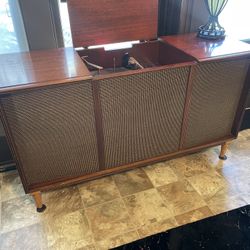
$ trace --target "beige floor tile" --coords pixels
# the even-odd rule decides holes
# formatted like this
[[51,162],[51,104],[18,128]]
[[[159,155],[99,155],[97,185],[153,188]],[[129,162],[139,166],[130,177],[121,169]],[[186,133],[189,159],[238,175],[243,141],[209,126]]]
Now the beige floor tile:
[[1,199],[3,201],[8,200],[19,197],[24,196],[25,194],[20,178],[18,174],[19,173],[14,172],[13,174],[5,175],[2,176]]
[[173,214],[176,215],[182,214],[201,207],[206,206],[206,204],[202,198],[188,182],[187,180],[183,180],[157,188],[163,199],[168,208],[170,208]]
[[229,153],[235,157],[240,161],[245,158],[246,158],[250,159],[250,139],[249,130],[247,131],[242,131],[239,135],[237,139],[232,141],[229,146]]
[[163,186],[164,185],[175,182],[179,179],[178,178],[171,168],[172,167],[168,166],[168,162],[163,162],[165,163],[160,163],[153,165],[148,166],[142,169],[146,172],[146,173],[155,187]]
[[171,212],[164,203],[161,197],[157,191],[156,189],[152,189],[145,191],[134,194],[123,198],[126,206],[128,210],[130,216],[136,227],[140,227],[164,220],[173,216]]
[[[240,180],[240,172],[244,177],[245,175],[241,168],[237,169],[234,167],[230,167],[228,166],[216,171],[220,173],[214,174],[214,172],[210,172],[194,177],[189,178],[192,184],[198,191],[200,193],[204,196],[207,203],[209,207],[214,214],[218,214],[229,210],[237,208],[246,204],[246,201],[241,197],[243,196],[240,191],[240,188],[238,188],[238,185],[243,185],[248,183],[249,178],[244,179],[246,181]],[[242,188],[243,191],[247,189]]]
[[95,240],[98,241],[102,240],[106,238],[114,237],[123,233],[133,230],[135,226],[128,214],[128,212],[123,201],[119,198],[110,202],[103,203],[103,204],[91,207],[86,209],[86,214],[89,220],[94,236]]
[[46,237],[41,225],[39,224],[36,224],[26,227],[0,235],[0,249],[5,250],[44,250],[48,249],[47,246],[47,242]]
[[120,195],[116,185],[115,184],[112,177],[105,177],[107,178],[103,178],[88,182],[78,186],[82,200],[83,200],[84,206],[88,207],[106,202],[106,201],[110,201],[119,197],[120,197]]
[[172,168],[179,178],[186,178],[204,173],[208,172],[207,171],[219,169],[224,166],[223,165],[223,161],[222,161],[218,158],[218,154],[214,153],[215,148],[212,148],[205,150],[198,153],[188,155],[184,157],[176,159],[176,164],[172,164]]
[[184,214],[179,215],[175,217],[175,218],[179,225],[183,225],[197,221],[212,216],[213,214],[210,209],[206,206],[201,208],[193,210]]
[[166,231],[173,228],[177,227],[178,225],[175,219],[176,218],[170,218],[163,220],[151,223],[152,224],[146,225],[142,227],[137,230],[139,234],[140,237],[142,238],[158,233]]
[[69,250],[78,249],[93,244],[93,238],[91,230],[87,219],[85,215],[84,210],[80,210],[72,213],[60,215],[56,217],[43,220],[43,224],[44,230],[47,236],[48,245],[50,249],[65,249]]
[[250,193],[246,194],[241,194],[241,196],[246,203],[249,204],[250,204]]
[[232,184],[236,190],[237,194],[240,196],[248,197],[250,194],[250,177],[248,176],[244,176],[243,178],[243,176],[237,180],[234,184]]
[[213,169],[202,174],[193,176],[188,178],[188,180],[198,193],[206,200],[210,199],[218,193],[221,192],[227,192],[225,193],[233,192],[228,182],[220,175],[215,171]]
[[208,206],[210,209],[214,214],[218,214],[234,209],[238,208],[247,204],[245,200],[239,196],[231,196],[221,195],[217,195],[208,201],[207,202]]
[[28,195],[2,202],[2,232],[6,232],[18,229],[27,226],[35,224],[39,222],[40,220],[40,215],[36,211],[33,199],[31,196]]
[[231,162],[231,159],[227,159],[226,162],[231,163],[222,168],[217,170],[217,172],[223,175],[227,176],[227,170],[229,175],[230,173],[229,171],[233,171],[232,174],[235,176],[242,176],[243,171],[244,173],[245,174],[250,175],[250,160],[248,158],[244,158],[239,161],[235,162],[233,161]]
[[77,248],[76,250],[97,250],[96,246],[92,244],[93,245],[88,245],[84,247]]
[[237,191],[237,194],[243,198],[249,205],[250,203],[250,160],[246,160],[237,166],[237,169],[232,168],[224,169],[223,176],[230,182],[232,186],[234,186]]
[[43,194],[43,201],[47,208],[43,214],[41,215],[46,216],[55,216],[60,215],[66,213],[70,213],[78,210],[83,208],[83,205],[79,191],[76,185],[75,187],[70,187],[56,190],[44,193]]
[[96,246],[97,250],[106,250],[123,245],[137,240],[139,239],[139,235],[138,235],[137,231],[129,231],[131,232],[124,233],[124,234],[109,238],[104,239],[96,242]]
[[142,169],[136,169],[131,171],[125,172],[121,174],[115,175],[113,177],[118,188],[122,196],[124,196],[136,193],[142,191],[152,188],[153,188],[153,185],[146,174]]
[[250,160],[246,160],[241,162],[236,165],[229,166],[224,168],[219,171],[218,171],[220,175],[228,181],[238,195],[242,195],[242,194],[246,195],[250,193]]

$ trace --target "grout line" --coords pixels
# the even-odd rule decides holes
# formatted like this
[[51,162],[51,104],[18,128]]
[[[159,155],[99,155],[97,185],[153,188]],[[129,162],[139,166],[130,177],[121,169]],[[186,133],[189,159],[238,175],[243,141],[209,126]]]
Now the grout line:
[[[121,200],[123,204],[126,209],[127,214],[130,220],[133,222],[133,217],[132,219],[129,213],[128,209],[122,196],[118,187],[118,186],[115,181],[113,177],[114,176],[111,176],[113,181],[115,185],[118,190],[119,197]],[[135,229],[136,231],[136,225],[133,223]]]
[[78,185],[76,185],[79,195],[81,199],[82,205],[85,211],[86,211],[87,206],[86,208],[85,204],[84,201],[83,201],[81,193],[79,188]]

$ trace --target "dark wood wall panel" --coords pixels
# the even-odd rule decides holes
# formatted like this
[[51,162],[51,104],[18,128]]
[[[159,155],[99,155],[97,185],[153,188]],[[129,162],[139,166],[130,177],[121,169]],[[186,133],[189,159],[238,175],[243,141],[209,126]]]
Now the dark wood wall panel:
[[151,158],[168,153],[177,151],[179,145],[186,90],[190,67],[179,67],[158,71],[104,79],[99,81],[103,124],[105,167],[109,168]]
[[236,60],[234,61],[223,61],[219,62],[203,63],[196,66],[195,73],[193,77],[193,83],[190,108],[188,118],[187,133],[184,142],[184,148],[187,148],[210,142],[226,136],[230,136],[239,101],[244,84],[247,71],[248,60]]
[[25,177],[29,185],[55,180],[59,178],[69,178],[99,171],[98,161],[97,146],[92,91],[90,82],[83,82],[63,86],[37,90],[28,91],[2,98],[2,105],[18,152]]

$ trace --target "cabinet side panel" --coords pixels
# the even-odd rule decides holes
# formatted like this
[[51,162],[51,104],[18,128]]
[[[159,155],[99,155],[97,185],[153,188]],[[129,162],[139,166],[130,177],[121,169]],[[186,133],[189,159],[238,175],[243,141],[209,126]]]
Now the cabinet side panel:
[[226,136],[230,136],[239,101],[244,84],[247,70],[247,60],[239,60],[235,61],[224,61],[199,64],[196,69],[196,72],[193,78],[193,88],[191,98],[191,102],[188,120],[187,132],[184,147],[187,148],[216,140]]
[[29,185],[41,183],[67,177],[74,177],[98,171],[98,162],[94,115],[91,84],[86,82],[31,91],[24,93],[20,93],[3,98],[2,103],[7,121],[19,156],[25,177]]
[[158,71],[136,74],[120,77],[111,78],[99,81],[103,123],[104,145],[105,164],[106,168],[123,165],[142,160],[177,151],[179,145],[186,90],[190,67],[181,67]]

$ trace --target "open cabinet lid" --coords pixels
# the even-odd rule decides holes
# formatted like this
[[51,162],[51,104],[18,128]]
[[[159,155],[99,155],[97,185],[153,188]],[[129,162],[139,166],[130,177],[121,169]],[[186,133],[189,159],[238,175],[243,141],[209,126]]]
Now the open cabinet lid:
[[68,0],[68,7],[73,43],[74,47],[85,47],[95,45],[114,43],[137,40],[149,40],[157,38],[158,14],[158,0]]

